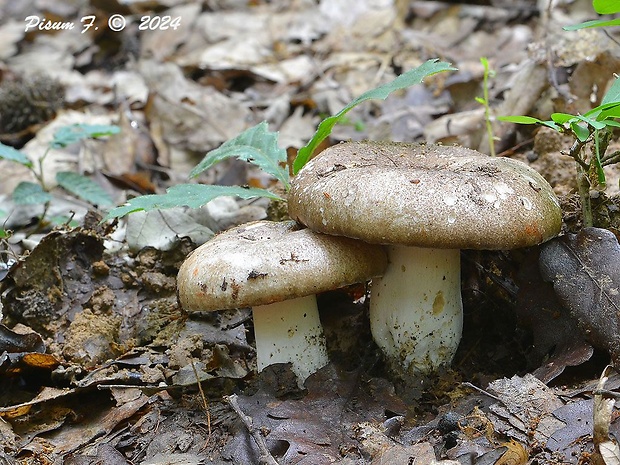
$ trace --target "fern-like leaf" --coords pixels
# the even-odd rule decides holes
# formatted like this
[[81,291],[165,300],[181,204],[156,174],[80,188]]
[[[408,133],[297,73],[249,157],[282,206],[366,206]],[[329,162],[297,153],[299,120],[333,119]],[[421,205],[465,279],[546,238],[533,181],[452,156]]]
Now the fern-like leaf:
[[418,67],[400,75],[392,81],[388,83],[368,91],[364,93],[344,107],[340,112],[323,120],[320,124],[313,138],[303,147],[299,151],[293,165],[293,173],[295,174],[305,165],[321,142],[327,138],[331,133],[334,126],[354,107],[365,101],[373,99],[380,99],[384,100],[393,92],[397,90],[404,89],[420,82],[426,77],[440,72],[457,69],[452,67],[450,63],[440,62],[435,58],[424,63]]
[[277,179],[288,189],[289,183],[288,171],[286,165],[287,158],[286,151],[278,147],[277,141],[278,137],[278,132],[269,132],[267,122],[264,121],[250,128],[234,138],[225,142],[219,147],[209,152],[191,172],[189,177],[194,177],[217,163],[229,158],[234,157],[252,163]]
[[56,180],[59,185],[76,196],[94,205],[108,206],[114,203],[112,199],[102,187],[90,179],[84,176],[74,172],[58,172],[56,175]]
[[123,205],[115,208],[110,211],[103,220],[104,221],[114,218],[119,218],[136,211],[149,211],[159,209],[164,209],[182,206],[186,206],[192,208],[199,208],[215,198],[221,196],[234,196],[246,199],[260,197],[265,197],[273,199],[282,199],[268,190],[257,188],[247,188],[239,186],[226,186],[195,184],[179,184],[169,188],[165,194],[155,194],[136,197],[130,200]]

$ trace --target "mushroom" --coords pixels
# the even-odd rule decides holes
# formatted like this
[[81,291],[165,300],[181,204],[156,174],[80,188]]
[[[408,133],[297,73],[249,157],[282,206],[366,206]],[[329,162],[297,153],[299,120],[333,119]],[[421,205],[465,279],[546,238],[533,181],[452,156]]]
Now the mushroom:
[[315,294],[368,280],[382,274],[387,265],[387,257],[382,246],[368,244],[349,238],[325,235],[306,229],[291,220],[283,222],[259,221],[246,224],[222,232],[192,252],[181,266],[177,278],[179,302],[186,311],[212,311],[248,307],[252,307],[258,366],[259,371],[272,364],[290,362],[301,384],[310,375],[328,363],[326,346],[317,308]]
[[360,239],[367,242],[387,245],[389,266],[383,277],[372,281],[370,301],[370,321],[373,338],[384,353],[390,368],[400,374],[427,374],[452,360],[461,338],[463,320],[460,281],[460,249],[479,249],[502,250],[529,246],[543,242],[556,235],[561,229],[561,212],[558,201],[549,185],[540,174],[523,163],[508,158],[490,157],[462,147],[398,143],[353,142],[339,144],[326,150],[309,162],[293,180],[288,199],[289,215],[294,219],[312,229],[323,233]]

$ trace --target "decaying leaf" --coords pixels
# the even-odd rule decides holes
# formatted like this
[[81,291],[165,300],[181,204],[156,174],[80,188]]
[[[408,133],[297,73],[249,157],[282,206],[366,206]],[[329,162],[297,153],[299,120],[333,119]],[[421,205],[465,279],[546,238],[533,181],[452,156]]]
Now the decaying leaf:
[[[277,458],[281,457],[280,464],[293,463],[316,464],[331,463],[342,456],[340,451],[351,439],[343,436],[343,432],[362,422],[382,423],[385,419],[385,411],[402,411],[407,407],[393,395],[389,386],[381,384],[379,379],[360,384],[359,379],[354,373],[340,373],[330,364],[308,378],[306,382],[308,393],[302,400],[279,401],[272,394],[263,389],[252,396],[239,396],[238,403],[242,411],[253,419],[254,426],[266,432],[266,441],[271,453]],[[236,434],[234,440],[228,445],[226,454],[236,463],[257,463],[258,453],[245,428],[241,428]],[[373,449],[376,453],[387,448],[387,444],[394,442],[385,436],[386,446]]]
[[37,334],[33,332],[29,332],[25,334],[21,334],[9,329],[4,325],[0,325],[0,352],[14,353],[19,352],[45,352],[45,346],[41,337]]
[[617,315],[620,310],[620,246],[614,234],[607,230],[598,228],[585,228],[577,234],[568,234],[560,238],[550,241],[542,247],[540,258],[540,267],[543,278],[547,281],[551,281],[560,301],[570,312],[584,332],[588,341],[597,347],[607,350],[616,362],[620,361],[620,320]]
[[[210,87],[203,87],[185,78],[180,68],[172,63],[163,64],[153,61],[143,61],[140,66],[140,71],[148,85],[150,93],[150,100],[145,112],[150,124],[156,124],[161,128],[162,144],[179,149],[204,153],[213,148],[234,137],[246,128],[246,121],[250,120],[248,110],[238,102]],[[157,147],[165,152],[167,147]]]
[[195,216],[190,216],[181,206],[170,210],[157,210],[146,212],[136,212],[128,217],[126,239],[130,250],[138,251],[146,247],[153,247],[160,250],[170,250],[184,237],[189,237],[194,243],[201,244],[213,236],[214,222],[208,215],[203,215],[203,222],[196,221]]
[[531,249],[526,252],[521,262],[519,271],[516,280],[518,287],[517,299],[515,307],[520,325],[532,331],[533,341],[532,346],[528,352],[531,366],[536,369],[533,373],[537,378],[546,383],[552,380],[561,374],[567,366],[577,366],[590,359],[594,351],[591,345],[582,337],[575,337],[581,333],[576,322],[565,308],[561,305],[551,284],[543,281],[539,267],[539,249]]
[[610,436],[609,431],[616,399],[616,397],[604,391],[605,385],[609,378],[609,374],[613,368],[609,366],[604,371],[599,380],[597,389],[594,393],[593,420],[593,439],[595,450],[593,460],[593,464],[616,465],[620,464],[620,448],[615,440]]
[[501,445],[507,448],[506,452],[495,462],[495,465],[525,465],[529,457],[527,451],[523,445],[513,440],[506,442]]
[[491,411],[499,418],[494,420],[495,430],[514,439],[523,444],[528,444],[532,441],[543,444],[553,432],[564,426],[564,423],[555,418],[552,413],[563,405],[562,401],[545,385],[531,375],[527,375],[522,378],[517,376],[507,379],[500,379],[493,382],[489,385],[489,390],[498,396],[503,405],[497,404],[492,406]]

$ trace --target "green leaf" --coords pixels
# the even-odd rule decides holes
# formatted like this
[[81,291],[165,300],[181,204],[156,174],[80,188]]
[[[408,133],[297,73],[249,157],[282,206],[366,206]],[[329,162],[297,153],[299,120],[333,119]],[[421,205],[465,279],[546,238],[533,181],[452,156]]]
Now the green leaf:
[[596,116],[596,119],[600,121],[606,120],[609,118],[620,118],[620,102],[617,102],[613,104],[608,104],[601,106],[601,110],[600,114]]
[[103,221],[113,218],[121,217],[136,211],[146,211],[184,206],[192,208],[199,208],[215,198],[222,196],[234,196],[246,199],[258,197],[265,197],[281,201],[280,197],[267,190],[258,188],[247,188],[239,186],[228,186],[193,184],[179,184],[171,187],[167,190],[166,194],[157,194],[141,196],[131,199],[123,205],[112,209],[106,216]]
[[475,101],[483,105],[487,104],[486,103],[485,99],[481,97],[475,97]]
[[367,91],[351,102],[338,113],[325,119],[320,123],[316,132],[310,141],[298,151],[298,154],[293,164],[293,173],[296,174],[308,161],[320,143],[330,135],[334,126],[353,108],[362,102],[373,99],[380,99],[385,100],[392,92],[412,86],[412,85],[421,83],[424,78],[437,73],[455,69],[450,63],[440,62],[435,58],[426,62],[414,69],[402,74],[389,83],[383,85],[371,90]]
[[563,128],[559,126],[553,121],[544,121],[533,117],[527,116],[522,116],[517,115],[513,116],[502,116],[498,117],[498,120],[520,124],[541,124],[551,128],[559,132],[561,132]]
[[26,155],[10,146],[5,145],[0,142],[0,158],[1,158],[16,162],[28,167],[32,167],[32,163]]
[[541,124],[545,122],[539,119],[533,117],[516,115],[517,116],[498,116],[498,120],[515,123],[520,124]]
[[613,103],[602,104],[584,113],[584,117],[593,118],[599,120],[604,119],[613,115],[618,111],[616,107],[620,106],[620,102],[611,102]]
[[580,141],[584,142],[591,135],[591,130],[587,127],[582,126],[579,122],[584,122],[588,125],[597,130],[599,130],[605,127],[605,123],[596,120],[582,115],[573,115],[565,113],[554,113],[550,116],[554,122],[560,125],[569,124],[571,130]]
[[47,192],[38,184],[24,181],[19,183],[12,193],[12,197],[15,203],[24,205],[27,204],[44,204],[52,200],[52,196]]
[[610,20],[593,20],[584,22],[579,24],[566,26],[562,28],[567,31],[572,31],[581,29],[599,27],[612,26],[616,26],[620,25],[620,18]]
[[576,116],[571,114],[563,113],[552,113],[551,115],[551,119],[556,123],[561,125],[576,119]]
[[612,14],[620,12],[620,2],[617,0],[593,0],[592,4],[595,11],[600,14]]
[[612,120],[604,120],[604,122],[606,126],[610,126],[620,128],[620,122],[619,122]]
[[602,105],[607,104],[616,103],[620,102],[620,79],[618,76],[614,81],[612,85],[606,93],[602,99],[601,103]]
[[54,137],[50,145],[53,149],[62,148],[86,138],[98,138],[115,134],[120,133],[120,127],[113,125],[101,125],[79,124],[75,124],[73,125],[63,126],[54,133]]
[[[594,129],[599,130],[604,128],[605,127],[605,123],[596,120],[585,116],[579,115],[574,115],[573,119],[582,121],[593,127]],[[571,126],[577,122],[570,122]]]
[[77,173],[71,172],[58,172],[56,175],[56,180],[59,185],[76,196],[94,205],[108,206],[113,204],[113,200],[105,190],[99,185],[90,179]]
[[588,128],[584,127],[580,125],[576,122],[572,122],[570,126],[572,131],[575,135],[581,142],[585,142],[591,134]]
[[223,143],[220,147],[209,152],[191,172],[189,177],[194,177],[215,164],[229,158],[234,157],[254,164],[283,183],[287,190],[289,185],[288,171],[286,167],[287,157],[286,151],[277,146],[278,132],[268,132],[268,123],[264,121],[248,129],[236,137]]

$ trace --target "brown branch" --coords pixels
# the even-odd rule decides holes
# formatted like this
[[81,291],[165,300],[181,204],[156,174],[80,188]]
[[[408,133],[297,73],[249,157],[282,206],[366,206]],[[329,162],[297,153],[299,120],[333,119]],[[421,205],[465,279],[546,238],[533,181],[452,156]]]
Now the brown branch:
[[239,417],[248,430],[251,436],[257,444],[260,453],[259,460],[259,465],[279,465],[278,463],[268,450],[264,436],[261,434],[260,430],[254,427],[252,418],[244,413],[239,406],[237,400],[237,395],[234,394],[229,396],[224,396],[224,400],[226,401]]

